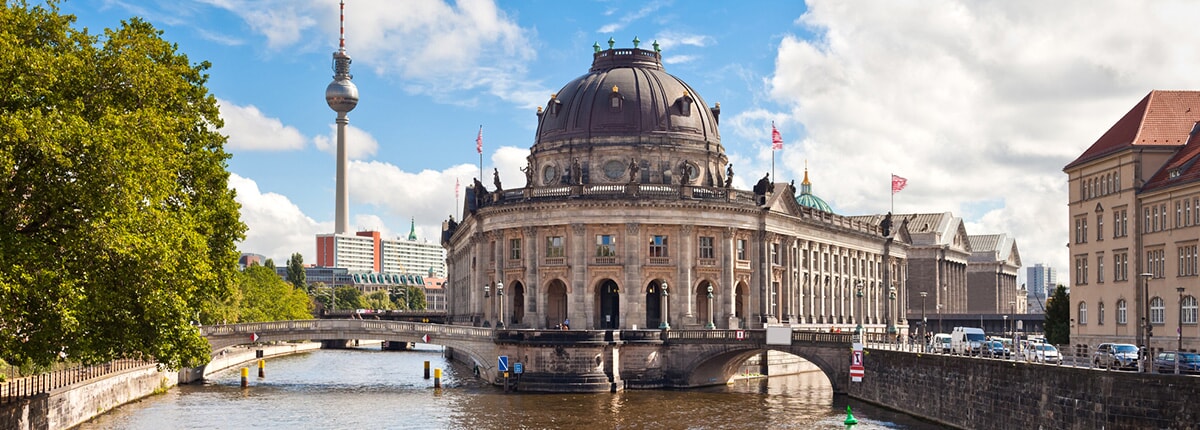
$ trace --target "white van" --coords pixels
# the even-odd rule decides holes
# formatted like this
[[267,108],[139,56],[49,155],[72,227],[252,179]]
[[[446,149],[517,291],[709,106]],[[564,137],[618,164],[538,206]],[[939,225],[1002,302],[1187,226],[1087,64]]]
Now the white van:
[[979,355],[983,350],[986,339],[986,335],[981,328],[967,327],[955,327],[951,334],[951,347],[952,353],[966,355]]
[[928,352],[944,353],[950,353],[951,349],[951,334],[939,333],[932,336],[930,342]]

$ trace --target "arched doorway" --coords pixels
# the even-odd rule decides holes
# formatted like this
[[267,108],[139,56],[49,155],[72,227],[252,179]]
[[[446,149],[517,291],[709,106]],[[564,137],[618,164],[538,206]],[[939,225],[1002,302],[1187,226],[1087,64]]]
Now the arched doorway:
[[546,289],[546,328],[553,328],[559,327],[567,318],[568,314],[568,306],[566,286],[562,281],[557,279],[552,281]]
[[619,293],[619,288],[615,281],[606,278],[600,285],[597,290],[598,309],[597,320],[594,326],[604,329],[614,329],[619,328],[620,298]]
[[661,284],[661,280],[655,280],[649,283],[645,291],[645,301],[646,329],[657,329],[663,324],[663,318],[662,307],[664,298],[662,295]]
[[747,291],[748,289],[744,283],[739,283],[736,288],[735,293],[735,297],[734,316],[738,319],[740,328],[749,328],[747,323],[748,297]]
[[[697,323],[706,328],[711,328],[710,324],[715,326],[716,322],[711,316],[716,310],[716,300],[717,290],[710,281],[704,280],[697,285],[694,291],[693,297],[695,298],[694,307],[696,310]],[[709,294],[709,288],[712,288],[712,293],[713,297],[710,301]],[[710,304],[712,308],[710,313]]]
[[525,310],[525,297],[524,299],[525,289],[522,283],[518,281],[513,283],[511,290],[511,314],[512,321],[508,322],[511,324],[522,324]]

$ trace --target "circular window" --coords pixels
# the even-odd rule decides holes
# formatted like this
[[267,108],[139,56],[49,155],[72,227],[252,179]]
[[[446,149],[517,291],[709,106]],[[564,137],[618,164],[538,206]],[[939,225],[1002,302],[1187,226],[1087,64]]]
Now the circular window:
[[621,179],[626,170],[627,166],[626,163],[620,160],[610,160],[604,164],[603,168],[606,177],[611,180],[617,180]]
[[548,185],[553,184],[558,182],[559,178],[558,170],[556,166],[552,165],[549,165],[543,168],[543,184]]

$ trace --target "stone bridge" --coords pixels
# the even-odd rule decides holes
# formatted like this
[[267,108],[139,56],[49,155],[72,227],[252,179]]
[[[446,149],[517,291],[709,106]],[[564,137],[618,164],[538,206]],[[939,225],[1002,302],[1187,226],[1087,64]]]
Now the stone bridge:
[[501,384],[505,375],[497,369],[497,356],[508,355],[511,362],[522,362],[524,369],[518,384],[521,390],[551,392],[592,392],[620,390],[626,388],[685,388],[724,384],[737,373],[743,361],[766,350],[781,351],[799,356],[813,363],[827,375],[835,393],[845,393],[848,386],[852,334],[791,331],[790,341],[768,343],[765,330],[510,330],[398,321],[345,319],[341,320],[304,320],[207,326],[201,329],[215,352],[230,346],[260,342],[302,340],[379,340],[435,344],[447,347],[447,356],[477,367],[482,378]]

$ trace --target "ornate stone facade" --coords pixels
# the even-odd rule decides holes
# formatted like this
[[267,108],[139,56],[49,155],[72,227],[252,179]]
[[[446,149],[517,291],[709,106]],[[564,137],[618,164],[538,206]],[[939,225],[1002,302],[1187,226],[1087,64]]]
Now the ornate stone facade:
[[635,49],[596,51],[591,71],[567,84],[538,113],[538,134],[524,170],[534,172],[523,188],[489,192],[478,186],[468,189],[462,221],[444,223],[443,244],[448,250],[448,318],[455,324],[517,328],[555,328],[569,321],[570,329],[697,328],[760,328],[772,322],[810,329],[847,331],[862,323],[868,331],[882,332],[904,320],[909,236],[904,227],[894,228],[892,238],[883,237],[878,224],[859,221],[797,204],[795,188],[783,182],[754,191],[729,188],[726,180],[731,171],[718,134],[719,107],[709,108],[688,84],[663,71],[660,52]]

